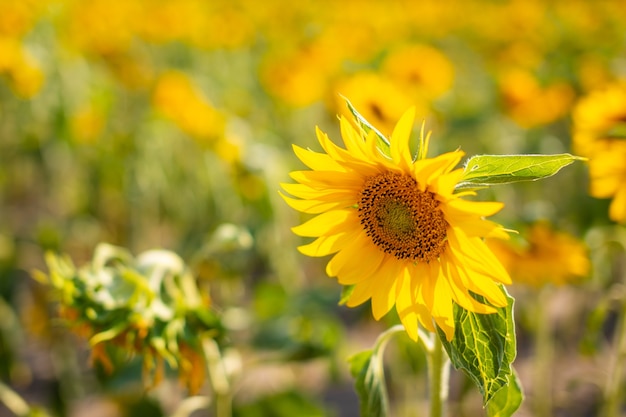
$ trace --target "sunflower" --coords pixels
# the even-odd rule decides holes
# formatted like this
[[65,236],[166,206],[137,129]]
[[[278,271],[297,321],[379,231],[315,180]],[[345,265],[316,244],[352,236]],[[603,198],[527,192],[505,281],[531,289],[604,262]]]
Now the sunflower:
[[540,287],[549,283],[559,286],[575,282],[588,275],[590,267],[590,263],[586,246],[573,236],[565,232],[556,230],[547,222],[542,221],[531,225],[526,234],[526,245],[515,245],[511,241],[505,242],[493,239],[487,240],[488,246],[502,262],[513,278],[513,282],[533,287]]
[[573,117],[573,147],[576,152],[589,158],[590,194],[597,198],[612,198],[609,210],[609,216],[613,221],[626,224],[626,140],[626,82],[622,81],[610,85],[603,89],[597,90],[580,99],[574,110]]
[[[387,147],[373,130],[368,133],[352,124],[344,117],[340,118],[341,133],[345,148],[336,145],[318,127],[316,136],[325,152],[319,153],[293,145],[296,155],[310,170],[292,172],[291,177],[299,184],[282,184],[283,189],[293,197],[281,194],[287,203],[296,210],[318,215],[292,230],[298,235],[317,238],[311,243],[299,247],[300,252],[309,256],[334,255],[327,264],[326,272],[344,286],[353,286],[346,305],[353,307],[370,300],[373,316],[378,320],[395,307],[408,335],[414,340],[418,340],[418,323],[433,333],[437,325],[451,341],[454,331],[453,304],[475,313],[494,313],[497,307],[505,307],[507,302],[499,283],[510,284],[510,277],[483,241],[484,237],[509,237],[501,226],[482,217],[495,214],[503,207],[502,203],[469,201],[460,198],[475,193],[471,191],[456,192],[455,187],[462,177],[463,169],[454,169],[465,153],[458,150],[426,159],[428,139],[422,128],[418,157],[414,159],[408,146],[416,111],[413,107],[402,116],[393,130]],[[484,303],[475,296],[482,295]]]

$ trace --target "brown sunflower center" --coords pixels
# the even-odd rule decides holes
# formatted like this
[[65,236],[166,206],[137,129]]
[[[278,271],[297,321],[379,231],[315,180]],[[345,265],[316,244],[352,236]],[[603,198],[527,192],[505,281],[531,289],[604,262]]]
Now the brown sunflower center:
[[420,192],[416,180],[409,176],[391,172],[368,177],[361,192],[358,207],[360,221],[367,234],[378,247],[386,253],[390,254],[401,260],[407,259],[416,261],[429,262],[438,258],[445,248],[447,224],[433,192]]

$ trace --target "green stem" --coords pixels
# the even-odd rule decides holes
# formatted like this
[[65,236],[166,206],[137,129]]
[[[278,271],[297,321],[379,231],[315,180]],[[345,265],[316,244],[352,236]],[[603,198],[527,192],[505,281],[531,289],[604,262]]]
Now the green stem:
[[621,400],[622,396],[620,391],[623,367],[626,365],[626,301],[622,295],[621,300],[621,307],[618,321],[617,334],[615,335],[616,345],[614,357],[610,368],[605,391],[605,405],[603,415],[606,417],[616,417],[620,416]]
[[534,405],[536,416],[541,417],[548,417],[552,416],[552,374],[554,354],[554,347],[552,342],[550,321],[547,312],[547,306],[552,294],[550,287],[545,287],[540,290],[537,300],[535,312],[536,334],[535,346],[534,381],[535,400]]
[[216,417],[231,417],[232,413],[232,391],[219,349],[216,342],[210,338],[203,338],[202,345],[207,365],[209,377],[214,393],[215,397]]
[[448,395],[449,369],[449,361],[438,336],[435,333],[431,339],[431,349],[426,349],[427,357],[429,382],[430,404],[430,417],[443,417],[444,413],[445,405]]

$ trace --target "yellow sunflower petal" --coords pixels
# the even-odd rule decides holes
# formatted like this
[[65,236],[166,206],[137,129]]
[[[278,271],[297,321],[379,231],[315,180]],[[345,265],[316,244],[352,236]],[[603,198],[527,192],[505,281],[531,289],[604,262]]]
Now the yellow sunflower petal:
[[[449,256],[443,256],[441,257],[444,274],[447,278],[449,282],[451,292],[454,300],[458,304],[466,310],[484,314],[494,313],[496,311],[494,308],[479,302],[469,294],[467,280],[462,278],[454,262],[454,258],[450,259]],[[472,291],[476,292],[477,288],[471,288]]]
[[355,204],[358,198],[358,193],[352,189],[348,188],[339,190],[330,188],[320,189],[315,189],[307,185],[302,184],[280,183],[281,187],[290,194],[295,197],[307,199],[336,202],[343,202],[347,207]]
[[376,278],[371,276],[370,278],[360,282],[355,285],[353,290],[346,304],[347,306],[351,307],[355,307],[367,301],[371,297],[372,291],[372,286],[373,282]]
[[452,198],[455,187],[458,183],[463,174],[463,169],[459,169],[449,173],[440,175],[433,181],[429,187],[428,186],[429,191],[436,193],[438,201],[447,201]]
[[340,121],[340,125],[341,135],[347,150],[350,154],[358,159],[367,161],[368,159],[367,155],[364,150],[365,146],[365,140],[354,128],[346,118],[341,117]]
[[417,160],[413,165],[413,174],[419,185],[421,191],[425,191],[426,186],[428,186],[436,176],[445,173],[450,167],[454,167],[460,161],[464,154],[462,151],[455,151],[454,152],[444,153],[434,158]]
[[299,246],[298,249],[302,254],[313,257],[323,257],[337,252],[343,248],[354,239],[355,233],[344,232],[339,234],[328,236],[323,236],[308,244]]
[[504,203],[498,202],[470,201],[459,199],[455,199],[447,202],[447,207],[456,210],[461,213],[465,213],[480,216],[484,216],[486,217],[491,216],[498,212],[504,207]]
[[302,184],[310,185],[315,188],[331,187],[337,184],[342,184],[342,188],[347,188],[347,187],[359,189],[362,186],[363,178],[360,174],[352,172],[324,171],[294,171],[289,174],[294,180]]
[[431,276],[428,280],[425,280],[422,286],[422,294],[426,303],[430,305],[430,310],[433,318],[437,324],[445,333],[447,340],[451,340],[454,333],[454,324],[452,299],[447,280],[441,274],[440,267],[433,270],[434,275],[436,271],[436,277]]
[[335,233],[339,231],[339,229],[345,228],[345,224],[350,221],[355,217],[355,211],[351,209],[346,210],[333,210],[320,214],[304,223],[298,226],[293,227],[292,231],[299,236],[316,237]]
[[416,302],[415,294],[411,290],[410,283],[411,279],[405,269],[398,281],[397,286],[396,310],[401,321],[408,335],[412,340],[417,341],[418,339],[418,317],[415,306]]
[[626,221],[626,187],[623,183],[621,187],[617,192],[614,197],[609,208],[609,217],[613,220],[617,222],[622,223]]
[[279,191],[278,192],[285,202],[291,207],[296,210],[304,213],[317,214],[325,212],[331,210],[339,208],[344,208],[347,206],[341,202],[333,202],[314,200],[300,200],[289,197],[285,195]]
[[479,238],[471,237],[467,237],[462,230],[456,228],[452,228],[448,236],[450,247],[456,253],[459,260],[466,269],[473,270],[491,278],[496,281],[505,284],[511,284],[511,280],[509,274],[484,242]]
[[415,117],[415,107],[412,107],[404,113],[396,125],[391,136],[390,151],[393,163],[405,171],[407,171],[412,162],[412,158],[410,154],[409,142]]
[[319,128],[316,129],[318,140],[320,144],[324,150],[331,158],[335,160],[342,165],[346,163],[362,163],[363,161],[356,158],[352,155],[346,150],[338,146],[331,141],[326,134],[322,132]]
[[369,240],[365,239],[361,236],[356,236],[343,250],[335,255],[327,264],[326,271],[329,276],[335,276],[342,285],[352,285],[370,277],[377,272],[384,258],[384,253],[373,246]]
[[372,312],[375,319],[378,320],[388,313],[394,305],[396,301],[396,285],[400,274],[403,274],[403,264],[388,256],[383,266],[379,269],[372,288]]
[[342,251],[333,256],[326,266],[326,275],[333,277],[340,277],[340,283],[347,285],[354,284],[354,282],[343,282],[344,278],[346,280],[351,276],[350,271],[356,265],[363,261],[363,253],[368,253],[368,261],[370,266],[376,263],[376,267],[381,263],[384,254],[378,250],[372,250],[372,244],[362,231],[359,231],[352,235],[352,241],[348,242]]
[[327,154],[318,153],[308,149],[305,149],[296,145],[292,145],[295,154],[305,165],[313,170],[328,171],[345,171],[345,168],[338,163]]

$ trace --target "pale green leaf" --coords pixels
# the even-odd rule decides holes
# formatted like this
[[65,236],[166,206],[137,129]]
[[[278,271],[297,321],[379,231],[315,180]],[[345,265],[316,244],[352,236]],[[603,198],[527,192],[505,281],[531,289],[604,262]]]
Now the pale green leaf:
[[355,285],[348,285],[342,287],[341,297],[340,298],[339,305],[342,305],[346,304],[353,292],[355,287]]
[[384,376],[383,359],[384,350],[389,339],[395,334],[404,333],[404,327],[401,325],[396,325],[381,333],[377,339],[373,349],[361,352],[348,359],[351,373],[356,380],[355,387],[360,401],[361,417],[384,417],[388,415],[388,399]]
[[361,352],[349,358],[350,368],[351,373],[355,379],[355,388],[359,397],[360,402],[361,416],[366,417],[385,417],[388,413],[388,402],[382,366],[381,352],[374,349]]
[[558,154],[554,155],[478,155],[471,158],[466,163],[463,176],[456,188],[480,188],[493,185],[511,183],[523,181],[532,181],[552,176],[564,167],[576,161],[586,159],[570,154]]
[[[497,313],[487,314],[482,314],[470,312],[456,305],[454,306],[455,332],[453,339],[448,343],[444,333],[438,328],[439,336],[455,368],[460,369],[476,384],[483,396],[483,401],[485,405],[492,399],[497,392],[509,383],[509,377],[512,372],[511,364],[515,358],[516,352],[516,342],[513,318],[513,298],[509,296],[505,289],[501,287],[508,300],[507,307],[497,309]],[[486,302],[481,296],[475,296],[479,301]]]
[[487,405],[487,412],[489,417],[508,417],[512,416],[522,403],[523,397],[521,385],[517,374],[513,371],[509,376],[507,384],[499,390],[496,393]]

